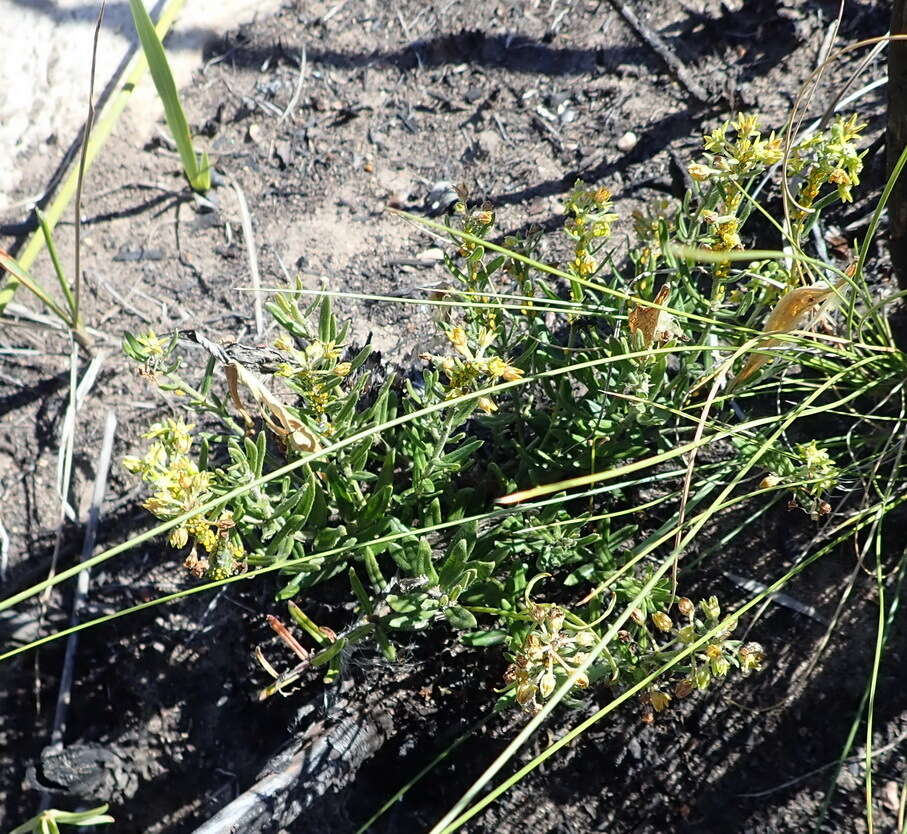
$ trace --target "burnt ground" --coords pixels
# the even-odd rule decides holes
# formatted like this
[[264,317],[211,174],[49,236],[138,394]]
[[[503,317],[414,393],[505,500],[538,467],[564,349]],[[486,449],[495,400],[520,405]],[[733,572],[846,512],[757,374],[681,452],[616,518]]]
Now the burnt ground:
[[[403,293],[443,278],[439,268],[406,265],[435,241],[386,212],[387,206],[420,209],[433,183],[449,179],[494,202],[503,233],[536,224],[553,233],[561,224],[561,200],[578,177],[610,187],[623,217],[650,200],[670,198],[681,182],[676,163],[695,154],[701,133],[740,108],[758,110],[768,125],[781,125],[816,60],[838,4],[805,0],[671,0],[631,3],[640,17],[661,33],[710,100],[698,103],[607,3],[587,2],[300,2],[212,44],[185,101],[190,120],[250,203],[263,283],[280,284],[297,272],[308,286],[381,294]],[[631,707],[601,722],[465,827],[474,832],[797,832],[811,830],[871,666],[877,611],[872,578],[859,571],[829,642],[824,625],[778,605],[743,625],[768,648],[767,671],[676,707],[646,727]],[[110,799],[119,831],[190,832],[250,784],[270,754],[308,722],[295,713],[313,698],[328,715],[337,698],[315,681],[288,699],[254,700],[264,678],[251,653],[258,643],[279,657],[263,615],[278,612],[273,584],[260,581],[154,608],[81,634],[65,742],[116,756],[113,780],[84,789],[82,798]],[[247,264],[235,193],[227,186],[215,191],[216,211],[199,211],[182,189],[176,157],[164,142],[136,143],[125,118],[85,184],[83,255],[85,315],[108,352],[80,414],[75,444],[73,500],[84,517],[106,410],[117,413],[116,457],[136,451],[143,427],[170,410],[118,352],[122,331],[196,329],[213,338],[245,338],[254,328]],[[439,631],[407,646],[394,667],[363,651],[348,664],[349,698],[390,714],[391,737],[350,783],[324,797],[285,830],[352,832],[392,793],[489,708],[505,662],[500,656],[457,649]],[[4,597],[48,575],[59,523],[54,483],[58,441],[67,404],[68,345],[54,334],[25,325],[4,331],[0,379],[2,520],[11,542]],[[38,798],[31,775],[48,740],[63,653],[62,640],[3,665],[0,719],[0,818],[7,829],[36,812]],[[376,832],[426,831],[503,747],[523,719],[513,714],[492,719],[373,827]],[[769,581],[790,566],[811,529],[808,519],[778,509],[760,517],[730,551],[705,564],[688,587],[690,594],[717,593],[729,603],[746,597],[721,571]],[[907,648],[903,626],[895,624],[876,696],[874,773],[878,830],[891,830],[907,763],[900,742],[907,730],[900,661]],[[111,612],[189,586],[175,554],[153,542],[95,569],[84,617]],[[344,301],[360,343],[370,337],[390,362],[407,365],[432,338],[426,317],[415,308]],[[831,619],[855,569],[854,552],[834,552],[792,583],[790,593]],[[135,482],[114,463],[97,547],[109,546],[149,526]],[[44,601],[0,618],[5,645],[66,624],[71,592],[58,588]],[[822,832],[862,831],[862,764],[846,765]],[[885,33],[886,3],[848,2],[838,44]],[[884,95],[877,90],[860,101],[870,143],[884,130]],[[817,116],[854,66],[845,62],[833,67],[808,111]],[[82,546],[82,525],[65,522],[57,566],[68,566]],[[848,237],[864,225],[872,204],[863,200],[835,218]],[[0,244],[13,250],[22,243],[22,217],[4,217]],[[35,193],[51,176],[46,158],[28,170],[22,193]],[[71,217],[56,233],[65,263],[71,263]],[[551,739],[578,720],[577,713],[561,713],[550,724]],[[294,95],[303,46],[308,70],[292,111],[281,119]],[[343,610],[328,587],[319,603],[342,622]],[[870,160],[865,194],[878,187],[880,165]],[[519,759],[541,750],[550,739],[543,732]]]

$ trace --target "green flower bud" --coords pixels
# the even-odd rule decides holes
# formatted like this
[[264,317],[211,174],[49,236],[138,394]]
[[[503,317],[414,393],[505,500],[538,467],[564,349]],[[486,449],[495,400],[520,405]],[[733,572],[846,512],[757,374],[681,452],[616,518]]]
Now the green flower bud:
[[705,616],[710,620],[715,621],[719,619],[721,612],[720,604],[716,596],[712,595],[706,600],[702,600],[700,603],[700,609]]
[[694,671],[693,682],[696,688],[702,690],[707,689],[711,681],[711,673],[707,667],[700,667]]

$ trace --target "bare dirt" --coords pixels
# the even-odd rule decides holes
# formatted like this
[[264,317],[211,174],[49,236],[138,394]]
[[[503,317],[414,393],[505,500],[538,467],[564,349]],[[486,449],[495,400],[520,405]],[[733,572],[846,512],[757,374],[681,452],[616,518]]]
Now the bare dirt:
[[[606,2],[311,2],[294,4],[210,44],[184,99],[191,122],[250,205],[263,283],[277,286],[299,273],[307,287],[399,295],[443,279],[441,268],[407,263],[437,243],[387,211],[388,206],[421,211],[433,183],[449,180],[494,203],[502,233],[536,224],[551,233],[561,225],[561,201],[577,178],[610,187],[623,217],[647,201],[669,198],[684,186],[676,160],[690,160],[703,132],[738,109],[754,109],[779,127],[815,63],[838,5],[830,2],[673,0],[631,3],[639,17],[663,36],[710,100],[698,103]],[[802,832],[815,820],[870,669],[877,614],[871,578],[860,572],[828,646],[825,625],[777,605],[747,624],[772,657],[768,671],[741,684],[685,702],[646,727],[631,708],[595,727],[465,826],[474,832]],[[264,676],[251,655],[258,642],[279,657],[263,615],[279,611],[267,581],[157,607],[81,634],[66,745],[103,761],[108,780],[62,791],[53,804],[109,799],[120,831],[190,832],[250,785],[271,754],[315,719],[296,712],[315,697],[318,716],[329,716],[338,699],[316,681],[287,700],[254,701]],[[159,142],[139,144],[124,122],[85,182],[82,260],[85,314],[107,356],[79,415],[72,500],[83,520],[106,409],[119,417],[115,456],[136,452],[144,426],[170,410],[118,352],[122,331],[196,329],[213,339],[249,339],[255,323],[236,191],[226,184],[214,191],[215,211],[199,210],[182,185],[174,152]],[[387,798],[490,708],[505,659],[447,645],[439,632],[409,647],[396,667],[366,653],[352,659],[344,699],[391,715],[389,738],[347,785],[326,794],[300,815],[261,830],[352,832]],[[5,597],[48,575],[61,512],[54,485],[58,443],[67,403],[68,347],[62,337],[24,323],[4,330],[0,360],[0,478],[3,522],[10,541]],[[0,716],[0,818],[7,829],[37,810],[36,781],[55,781],[50,759],[43,762],[64,648],[61,640],[4,664]],[[370,829],[379,832],[426,831],[514,735],[522,717],[494,717]],[[756,521],[747,542],[704,571],[690,593],[717,593],[729,602],[746,598],[722,570],[768,582],[791,564],[811,522],[780,509]],[[878,830],[891,830],[907,763],[901,744],[907,728],[901,669],[906,634],[895,627],[876,695],[875,766]],[[190,585],[173,553],[154,542],[96,569],[84,617],[111,612]],[[406,366],[430,343],[431,327],[419,308],[343,300],[360,344],[370,337],[388,360]],[[854,553],[841,551],[825,559],[791,585],[790,593],[830,620],[855,565]],[[114,463],[98,549],[149,526],[135,481]],[[68,617],[70,591],[57,589],[42,606],[26,605],[0,620],[4,646],[60,627]],[[863,765],[854,759],[843,769],[823,832],[862,831]],[[838,45],[885,32],[885,3],[848,2]],[[871,144],[884,130],[884,94],[875,90],[859,103]],[[854,64],[836,64],[808,111],[819,116]],[[81,547],[83,524],[64,523],[58,566],[68,566]],[[13,251],[23,243],[26,212],[0,228],[0,244]],[[849,237],[866,222],[870,203],[859,203],[835,219]],[[48,168],[36,158],[20,183],[20,196],[40,191]],[[56,233],[65,263],[72,263],[70,215]],[[868,161],[866,194],[879,186],[879,150]],[[552,738],[577,721],[577,713],[561,713],[549,727]],[[344,609],[329,587],[319,603],[341,620]],[[548,744],[543,732],[513,767]],[[294,102],[304,53],[306,72]],[[50,277],[46,259],[34,271]],[[877,63],[865,80],[885,72]]]

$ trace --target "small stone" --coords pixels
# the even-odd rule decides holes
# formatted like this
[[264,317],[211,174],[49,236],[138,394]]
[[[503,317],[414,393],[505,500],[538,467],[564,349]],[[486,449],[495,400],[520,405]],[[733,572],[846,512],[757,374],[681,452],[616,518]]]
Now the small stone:
[[633,150],[638,143],[639,138],[633,131],[627,131],[617,140],[617,148],[623,153],[628,153]]
[[889,810],[896,813],[900,807],[900,787],[896,781],[889,780],[882,784],[880,795],[880,800],[882,805]]
[[261,143],[263,136],[262,128],[256,123],[252,123],[247,130],[247,141],[257,144]]

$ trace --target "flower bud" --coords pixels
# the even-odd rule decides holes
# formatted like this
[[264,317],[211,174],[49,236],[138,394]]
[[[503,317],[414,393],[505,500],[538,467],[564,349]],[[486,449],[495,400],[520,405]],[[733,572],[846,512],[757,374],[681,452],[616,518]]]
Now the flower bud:
[[769,489],[778,485],[782,480],[779,476],[772,473],[769,473],[760,481],[759,486],[760,489]]
[[762,646],[758,643],[754,642],[750,642],[741,647],[738,652],[741,668],[745,672],[760,669],[765,658],[765,655]]
[[143,467],[143,460],[134,456],[125,456],[122,460],[123,467],[132,473],[140,472]]
[[700,603],[700,609],[707,618],[714,621],[719,619],[721,612],[720,604],[716,596],[712,595],[706,600],[702,600]]
[[665,612],[658,611],[651,614],[651,619],[656,628],[660,631],[667,632],[673,627],[673,623],[670,617]]
[[589,686],[589,679],[587,673],[579,673],[575,678],[574,685],[579,688],[584,689]]
[[589,648],[597,642],[597,638],[594,632],[588,630],[584,630],[577,633],[575,639],[576,645],[583,648]]
[[630,617],[633,621],[635,623],[640,626],[645,626],[645,616],[641,610],[635,607],[630,613]]
[[711,661],[710,662],[710,667],[713,674],[717,677],[724,677],[729,670],[730,666],[729,662],[722,656]]
[[537,690],[536,685],[529,683],[525,683],[517,687],[515,694],[516,701],[521,706],[526,706],[534,697]]
[[468,355],[467,337],[465,331],[462,327],[457,326],[457,327],[452,328],[448,335],[449,340],[455,349],[460,353],[464,355]]
[[545,672],[542,676],[539,682],[539,692],[542,698],[546,699],[551,695],[555,688],[556,684],[556,680],[555,675],[551,672]]
[[674,695],[679,698],[684,698],[691,694],[695,687],[693,682],[689,679],[682,679],[674,686]]
[[547,618],[548,626],[551,632],[556,633],[560,631],[563,625],[565,617],[563,610],[554,606],[548,613]]
[[700,667],[695,670],[693,678],[693,682],[696,688],[702,690],[707,689],[711,681],[711,673],[707,667]]
[[477,399],[477,407],[487,415],[489,415],[498,410],[498,407],[492,399],[486,396],[483,396]]
[[692,601],[685,597],[679,597],[677,603],[678,611],[684,616],[690,616],[694,610],[694,605]]
[[649,702],[656,712],[661,712],[667,707],[671,699],[667,693],[659,690],[654,690],[649,693]]
[[722,656],[722,651],[720,646],[714,643],[707,646],[705,650],[705,654],[710,660],[714,660]]
[[677,637],[680,642],[687,645],[695,641],[697,637],[696,632],[693,626],[688,625],[678,630]]
[[180,549],[188,543],[188,530],[183,526],[179,526],[172,530],[168,538],[168,542],[173,549]]
[[332,373],[336,376],[343,378],[347,376],[351,373],[352,367],[350,362],[344,362],[340,363],[334,367]]

